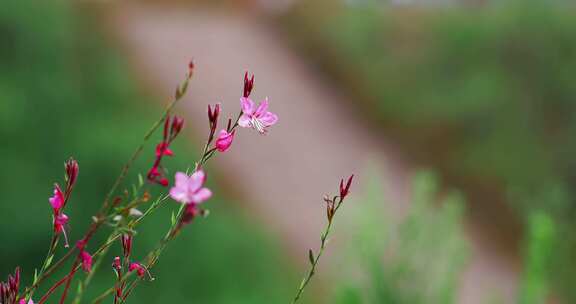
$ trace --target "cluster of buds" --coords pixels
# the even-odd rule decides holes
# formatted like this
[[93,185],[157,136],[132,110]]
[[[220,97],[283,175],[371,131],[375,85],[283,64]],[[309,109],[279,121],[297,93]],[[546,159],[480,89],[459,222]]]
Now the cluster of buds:
[[19,287],[20,281],[20,269],[16,268],[14,275],[9,275],[6,282],[0,282],[0,304],[16,304],[18,300]]
[[164,122],[163,138],[162,142],[157,145],[156,150],[156,156],[155,161],[152,167],[147,174],[147,178],[150,182],[159,184],[163,186],[168,186],[168,180],[165,176],[163,168],[161,165],[162,158],[165,156],[172,156],[174,155],[170,148],[170,145],[172,142],[178,135],[182,129],[184,122],[182,118],[175,116],[171,118],[168,114]]
[[326,203],[327,207],[326,208],[326,212],[328,221],[331,222],[336,212],[340,205],[346,197],[350,192],[350,189],[354,176],[355,175],[351,175],[347,180],[341,179],[340,183],[339,192],[339,196],[335,196],[331,198],[326,194],[323,199]]
[[116,256],[113,260],[112,267],[115,272],[117,276],[117,283],[115,287],[115,299],[122,299],[124,295],[126,287],[126,282],[122,281],[124,275],[123,266],[128,266],[128,272],[136,271],[137,276],[143,279],[147,272],[152,281],[152,277],[148,271],[145,266],[137,262],[131,262],[130,257],[132,249],[133,236],[129,234],[123,234],[121,237],[121,241],[123,252],[123,257]]
[[[229,119],[227,129],[223,129],[219,131],[218,136],[215,142],[215,149],[221,152],[227,151],[230,147],[233,141],[235,134],[235,130],[231,130],[231,119]],[[218,102],[214,107],[214,111],[209,104],[208,109],[208,117],[210,129],[210,133],[208,139],[208,143],[212,142],[215,133],[218,125],[218,120],[220,112],[220,105]]]
[[48,199],[53,209],[53,220],[54,232],[57,234],[62,233],[65,239],[65,246],[68,247],[68,241],[65,227],[69,219],[67,215],[62,212],[67,203],[77,179],[79,169],[78,162],[71,158],[65,163],[65,173],[66,171],[65,179],[66,185],[64,193],[56,182],[54,186],[54,195]]

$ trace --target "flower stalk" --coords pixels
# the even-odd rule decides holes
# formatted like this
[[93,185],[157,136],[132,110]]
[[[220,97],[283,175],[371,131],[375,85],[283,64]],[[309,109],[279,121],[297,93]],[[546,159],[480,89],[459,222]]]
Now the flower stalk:
[[316,256],[311,248],[308,253],[308,259],[310,263],[310,267],[298,288],[296,294],[291,303],[293,304],[298,302],[303,294],[304,291],[315,274],[316,273],[316,269],[325,250],[334,220],[336,213],[342,205],[349,192],[354,176],[355,175],[351,175],[344,184],[344,179],[341,179],[340,186],[340,191],[338,196],[333,196],[331,199],[328,195],[324,196],[324,200],[326,204],[327,224],[321,236],[320,248]]

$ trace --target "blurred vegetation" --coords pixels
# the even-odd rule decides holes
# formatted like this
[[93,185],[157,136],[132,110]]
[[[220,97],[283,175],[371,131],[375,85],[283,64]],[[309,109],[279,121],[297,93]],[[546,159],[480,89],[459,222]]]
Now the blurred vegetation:
[[[51,211],[48,201],[54,183],[63,180],[63,162],[72,155],[81,163],[79,181],[66,212],[70,216],[71,238],[75,240],[81,236],[120,169],[149,127],[160,114],[162,109],[138,91],[125,61],[113,49],[97,26],[93,9],[79,10],[69,1],[3,0],[0,17],[0,128],[2,169],[0,173],[0,191],[2,195],[0,229],[0,277],[4,277],[18,265],[22,265],[24,283],[31,282],[34,268],[39,266],[46,252],[51,232]],[[128,303],[264,303],[279,302],[289,298],[292,289],[285,286],[296,281],[276,243],[252,222],[239,204],[226,198],[220,190],[207,206],[212,212],[209,218],[198,220],[168,249],[153,273],[158,280],[140,285]],[[144,224],[135,239],[135,252],[142,254],[153,247],[170,225],[170,208],[166,207]],[[184,169],[195,160],[194,147],[185,141],[185,133],[174,146],[175,158],[166,160],[167,168]],[[110,286],[114,276],[112,270],[104,266],[89,289],[85,301]],[[138,171],[145,171],[152,162],[156,137],[150,144],[128,179],[134,181]],[[112,261],[112,254],[118,254],[121,246],[115,246],[106,261]],[[183,63],[183,70],[174,72],[185,74],[187,63]]]
[[[576,281],[576,226],[575,179],[576,83],[574,79],[576,68],[576,16],[572,7],[560,2],[553,4],[548,1],[505,1],[474,9],[455,6],[390,6],[377,1],[320,1],[301,2],[280,20],[290,36],[303,53],[312,58],[348,92],[359,101],[353,107],[403,144],[415,159],[439,168],[447,176],[480,187],[481,199],[471,200],[471,209],[503,214],[512,208],[522,223],[529,223],[530,214],[536,211],[551,215],[557,233],[564,241],[553,244],[554,250],[546,251],[555,257],[549,267],[553,272],[554,286],[571,302],[576,301],[576,291],[568,282]],[[501,195],[509,202],[509,206],[495,204]],[[498,227],[504,234],[511,227]]]
[[552,219],[544,213],[540,212],[534,212],[529,219],[527,247],[525,251],[525,255],[523,281],[521,286],[519,303],[524,304],[532,304],[545,303],[549,295],[548,285],[550,273],[548,269],[549,260],[552,255],[553,245],[556,241],[555,236],[556,234],[554,224]]
[[441,191],[437,177],[429,172],[421,172],[414,177],[413,197],[407,217],[399,221],[386,215],[385,193],[381,190],[382,178],[377,176],[371,176],[370,182],[365,187],[365,193],[347,206],[357,212],[348,216],[354,219],[346,228],[352,240],[346,260],[343,264],[349,273],[341,276],[353,278],[338,286],[335,302],[341,304],[371,303],[410,304],[424,304],[457,303],[456,294],[459,288],[460,276],[467,260],[469,249],[463,234],[463,221],[464,201],[460,194],[454,191]]

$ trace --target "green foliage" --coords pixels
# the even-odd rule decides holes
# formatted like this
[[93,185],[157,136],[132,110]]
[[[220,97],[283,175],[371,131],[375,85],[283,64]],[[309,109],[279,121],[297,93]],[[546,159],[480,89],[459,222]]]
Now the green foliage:
[[[0,189],[2,196],[0,207],[0,242],[1,246],[0,277],[4,277],[18,265],[22,266],[24,283],[30,283],[46,252],[51,232],[51,210],[48,201],[54,182],[63,181],[63,162],[72,155],[79,160],[80,168],[78,183],[66,211],[70,218],[70,236],[74,241],[81,236],[124,163],[161,111],[150,99],[139,94],[126,63],[109,45],[88,10],[76,10],[81,4],[64,1],[4,0],[0,12],[0,127],[2,169],[0,173]],[[288,298],[290,290],[283,287],[295,279],[272,240],[248,219],[247,214],[219,192],[207,206],[213,211],[209,219],[200,219],[189,227],[166,253],[152,273],[158,280],[141,284],[129,302],[136,303],[262,303],[279,302]],[[172,202],[144,223],[135,240],[135,258],[151,249],[169,228]],[[86,291],[88,300],[110,286],[114,279],[114,272],[107,266],[122,249],[117,245],[112,248],[93,284]],[[185,134],[173,147],[177,157],[164,161],[173,174],[176,169],[183,170],[195,160],[195,148],[186,143]],[[123,187],[130,189],[130,185],[138,182],[138,172],[145,173],[154,158],[154,146],[159,137],[154,137]],[[173,71],[184,74],[187,67],[184,61],[181,71]],[[63,254],[61,247],[54,259]],[[35,295],[43,294],[44,286]],[[88,250],[95,250],[94,245],[89,245]],[[102,241],[104,234],[95,237]],[[269,272],[272,264],[276,272]]]
[[336,296],[337,302],[342,304],[365,303],[417,304],[422,303],[456,303],[456,294],[459,276],[463,268],[468,252],[468,246],[463,234],[462,218],[463,214],[463,199],[457,192],[445,193],[438,188],[437,178],[429,172],[422,172],[414,178],[413,199],[407,216],[400,221],[396,220],[385,212],[385,194],[381,189],[382,179],[376,176],[372,177],[366,189],[366,194],[350,203],[361,213],[351,215],[355,222],[345,229],[352,232],[353,242],[347,259],[355,262],[347,262],[350,277],[359,277],[352,285],[341,288]]
[[549,216],[542,212],[534,212],[529,219],[529,225],[527,245],[525,252],[525,256],[523,280],[520,292],[519,303],[524,304],[534,304],[545,303],[546,299],[549,294],[550,261],[553,251],[556,234],[554,222]]

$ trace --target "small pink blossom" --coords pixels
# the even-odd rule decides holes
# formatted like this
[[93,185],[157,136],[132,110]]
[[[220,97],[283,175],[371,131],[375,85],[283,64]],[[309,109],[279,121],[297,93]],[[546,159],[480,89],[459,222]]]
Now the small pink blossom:
[[113,268],[117,270],[118,272],[121,268],[121,261],[119,256],[116,256],[113,260],[113,265],[112,263]]
[[165,156],[172,156],[174,155],[173,151],[169,148],[168,143],[164,142],[162,142],[158,144],[156,148],[156,157]]
[[263,134],[267,133],[267,128],[275,124],[278,119],[277,115],[267,110],[269,103],[267,98],[259,104],[260,105],[256,108],[254,103],[251,99],[243,96],[240,100],[241,100],[242,115],[239,120],[238,123],[241,127],[252,128]]
[[54,189],[54,195],[48,199],[51,205],[55,212],[57,212],[63,207],[64,203],[64,196],[58,184],[55,184]]
[[177,201],[184,204],[200,204],[211,197],[212,193],[208,188],[203,187],[206,177],[204,171],[200,169],[195,172],[190,176],[189,176],[182,172],[177,172],[175,176],[175,186],[170,191],[170,196]]
[[33,300],[31,299],[28,300],[28,302],[26,302],[25,298],[23,298],[19,300],[19,304],[34,304]]
[[89,272],[91,271],[92,263],[92,257],[87,251],[83,250],[80,255],[81,260],[82,264],[82,268],[85,272]]
[[64,231],[64,228],[67,223],[69,219],[69,218],[66,214],[60,213],[55,217],[54,224],[55,232],[59,233]]
[[227,151],[230,147],[233,141],[235,133],[235,130],[230,133],[223,129],[219,133],[218,137],[216,140],[215,146],[216,148],[219,152],[223,152]]
[[134,262],[129,265],[129,270],[130,272],[135,270],[137,271],[137,275],[142,278],[145,275],[146,271],[145,267],[139,263]]

